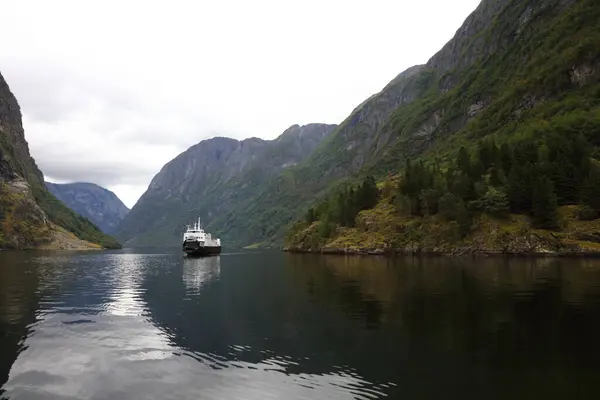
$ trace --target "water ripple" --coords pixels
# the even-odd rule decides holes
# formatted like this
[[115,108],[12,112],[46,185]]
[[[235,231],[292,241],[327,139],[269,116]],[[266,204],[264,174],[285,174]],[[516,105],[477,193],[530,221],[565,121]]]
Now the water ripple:
[[121,252],[58,254],[0,254],[0,394],[9,398],[88,399],[200,398],[205,399],[373,399],[386,397],[427,398],[454,397],[479,398],[488,396],[492,387],[498,398],[535,398],[535,393],[569,394],[581,386],[597,396],[593,366],[600,364],[597,339],[600,335],[600,265],[557,260],[536,265],[531,262],[424,260],[414,258],[397,260],[252,254],[232,254],[202,259],[184,259],[178,254],[139,254],[127,249]]

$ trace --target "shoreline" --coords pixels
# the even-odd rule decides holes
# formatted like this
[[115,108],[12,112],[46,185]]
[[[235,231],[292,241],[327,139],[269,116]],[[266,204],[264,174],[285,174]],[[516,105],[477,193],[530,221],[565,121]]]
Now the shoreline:
[[373,249],[354,250],[348,249],[322,249],[318,250],[296,249],[289,249],[285,248],[281,250],[286,253],[299,254],[343,255],[348,256],[374,256],[385,257],[408,256],[426,256],[466,258],[470,257],[473,258],[501,257],[510,258],[600,258],[600,251],[542,252],[510,252],[488,251],[457,251],[453,252],[435,251],[413,251],[395,250]]

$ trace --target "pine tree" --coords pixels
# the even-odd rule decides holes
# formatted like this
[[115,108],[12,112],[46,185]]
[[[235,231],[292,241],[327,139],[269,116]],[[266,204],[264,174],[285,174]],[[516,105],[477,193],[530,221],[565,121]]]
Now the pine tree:
[[555,229],[558,227],[557,212],[557,200],[552,181],[544,176],[538,178],[535,183],[533,193],[533,208],[532,213],[534,225],[535,227],[545,229]]
[[377,186],[376,182],[373,176],[367,176],[363,181],[359,189],[358,194],[358,203],[361,210],[369,209],[374,208],[377,203],[379,196],[379,190]]
[[457,168],[463,173],[468,176],[470,176],[472,171],[471,172],[472,167],[470,157],[468,152],[464,146],[461,146],[461,147],[458,153],[457,160]]
[[553,177],[558,197],[557,196],[558,203],[562,205],[571,204],[575,204],[577,201],[580,188],[580,182],[579,182],[577,170],[574,165],[565,159],[559,159],[553,163],[553,168],[554,172]]
[[477,201],[477,207],[482,211],[495,216],[500,217],[504,217],[508,214],[509,210],[509,205],[508,198],[505,192],[497,188],[490,187],[482,198]]
[[482,173],[485,173],[492,165],[496,163],[498,156],[498,150],[493,140],[484,140],[478,147],[478,160],[480,165],[482,169]]
[[593,210],[593,214],[590,216],[593,218],[597,217],[600,213],[600,170],[597,168],[592,168],[589,173],[582,186],[580,198],[582,204],[592,210]]
[[448,221],[456,221],[459,225],[461,236],[468,232],[471,223],[469,215],[464,202],[461,198],[452,193],[445,193],[439,200],[439,214]]
[[506,177],[510,172],[512,167],[513,161],[513,156],[512,151],[508,144],[505,143],[501,145],[499,152],[499,157],[498,155],[500,167]]
[[529,213],[532,208],[532,192],[535,169],[531,163],[520,164],[516,163],[512,167],[508,178],[507,193],[509,200],[511,211],[518,213]]
[[308,211],[306,215],[305,219],[308,224],[311,224],[318,219],[316,215],[315,211],[311,206]]
[[506,184],[506,177],[502,169],[495,166],[493,166],[490,170],[490,176],[489,183],[491,186],[498,187],[502,186]]
[[450,182],[451,188],[451,192],[455,194],[460,197],[463,201],[468,202],[476,199],[476,195],[473,180],[465,173],[461,171],[455,173]]

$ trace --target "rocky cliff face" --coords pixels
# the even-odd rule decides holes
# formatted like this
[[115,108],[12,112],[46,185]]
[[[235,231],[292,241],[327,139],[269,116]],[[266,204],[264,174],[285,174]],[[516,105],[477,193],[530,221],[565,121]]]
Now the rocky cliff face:
[[0,74],[0,248],[33,248],[37,247],[56,248],[93,248],[102,246],[109,247],[118,247],[118,243],[113,239],[104,235],[88,221],[82,218],[80,219],[48,193],[43,184],[43,175],[30,155],[22,124],[21,112],[17,101],[3,77]]
[[108,234],[114,234],[118,225],[129,211],[129,210],[113,192],[92,183],[80,183],[58,184],[45,182],[47,189],[58,199],[78,214],[86,218],[96,225],[104,232]]
[[148,189],[119,226],[118,237],[129,245],[177,245],[185,225],[199,216],[207,223],[206,227],[214,233],[223,233],[229,245],[236,243],[236,235],[227,235],[217,220],[224,222],[239,206],[260,192],[271,179],[304,159],[328,135],[335,129],[336,125],[311,124],[304,126],[293,125],[275,140],[269,141],[253,138],[241,141],[220,137],[203,141],[187,150],[165,165],[151,182]]

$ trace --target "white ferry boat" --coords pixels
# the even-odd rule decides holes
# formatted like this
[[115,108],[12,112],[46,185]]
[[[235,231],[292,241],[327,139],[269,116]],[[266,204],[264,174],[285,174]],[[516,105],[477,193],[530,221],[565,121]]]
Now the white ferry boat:
[[202,229],[200,217],[197,222],[192,225],[188,225],[186,231],[183,236],[183,242],[182,247],[184,252],[189,256],[206,256],[220,254],[221,252],[221,242],[219,238],[212,238],[211,234],[206,232]]

